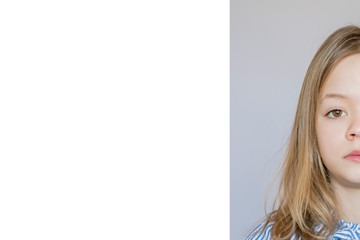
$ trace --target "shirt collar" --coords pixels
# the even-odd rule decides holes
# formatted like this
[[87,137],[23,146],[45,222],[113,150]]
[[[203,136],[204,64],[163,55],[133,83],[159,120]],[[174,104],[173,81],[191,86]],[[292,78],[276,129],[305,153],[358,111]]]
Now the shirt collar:
[[345,220],[340,220],[340,225],[337,230],[331,237],[330,239],[333,240],[340,240],[344,239],[351,240],[360,240],[360,225],[355,223],[347,222],[343,221]]

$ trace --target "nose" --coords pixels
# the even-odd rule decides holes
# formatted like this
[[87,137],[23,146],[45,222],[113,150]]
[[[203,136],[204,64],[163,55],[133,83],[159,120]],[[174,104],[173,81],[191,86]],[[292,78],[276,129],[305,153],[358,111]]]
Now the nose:
[[360,116],[358,116],[354,118],[347,132],[346,136],[348,140],[353,140],[360,137]]

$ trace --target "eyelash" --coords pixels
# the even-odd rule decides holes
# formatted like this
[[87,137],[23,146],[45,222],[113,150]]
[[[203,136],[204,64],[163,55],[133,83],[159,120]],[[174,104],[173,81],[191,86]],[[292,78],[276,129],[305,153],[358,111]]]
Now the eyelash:
[[[339,118],[343,117],[343,115],[342,117],[343,113],[347,115],[344,116],[348,115],[345,113],[346,112],[340,109],[334,109],[330,111],[326,114],[327,117],[333,120],[339,119]],[[333,116],[335,117],[329,117],[330,114],[334,112],[335,111],[341,111],[341,115],[342,116],[338,117]]]

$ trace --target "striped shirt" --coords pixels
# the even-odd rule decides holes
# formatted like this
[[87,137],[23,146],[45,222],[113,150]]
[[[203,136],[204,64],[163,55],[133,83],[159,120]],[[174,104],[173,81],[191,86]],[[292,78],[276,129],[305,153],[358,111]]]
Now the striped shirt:
[[[360,240],[360,224],[353,223],[349,222],[345,222],[344,220],[340,220],[340,224],[338,228],[333,235],[330,236],[326,239],[333,240]],[[246,240],[271,240],[271,235],[270,233],[273,223],[269,223],[267,227],[262,231],[261,232],[263,225],[264,227],[265,222],[263,222],[254,229],[246,238]],[[296,235],[294,233],[291,237],[291,240],[295,240],[296,239]],[[299,240],[303,239],[299,238]]]

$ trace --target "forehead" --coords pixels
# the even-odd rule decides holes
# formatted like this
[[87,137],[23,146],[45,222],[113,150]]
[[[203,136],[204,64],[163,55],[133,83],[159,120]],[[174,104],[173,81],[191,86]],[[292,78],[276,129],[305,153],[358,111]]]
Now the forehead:
[[353,54],[342,59],[335,67],[330,73],[325,81],[321,91],[322,96],[329,93],[336,93],[350,95],[355,95],[360,96],[360,54]]

